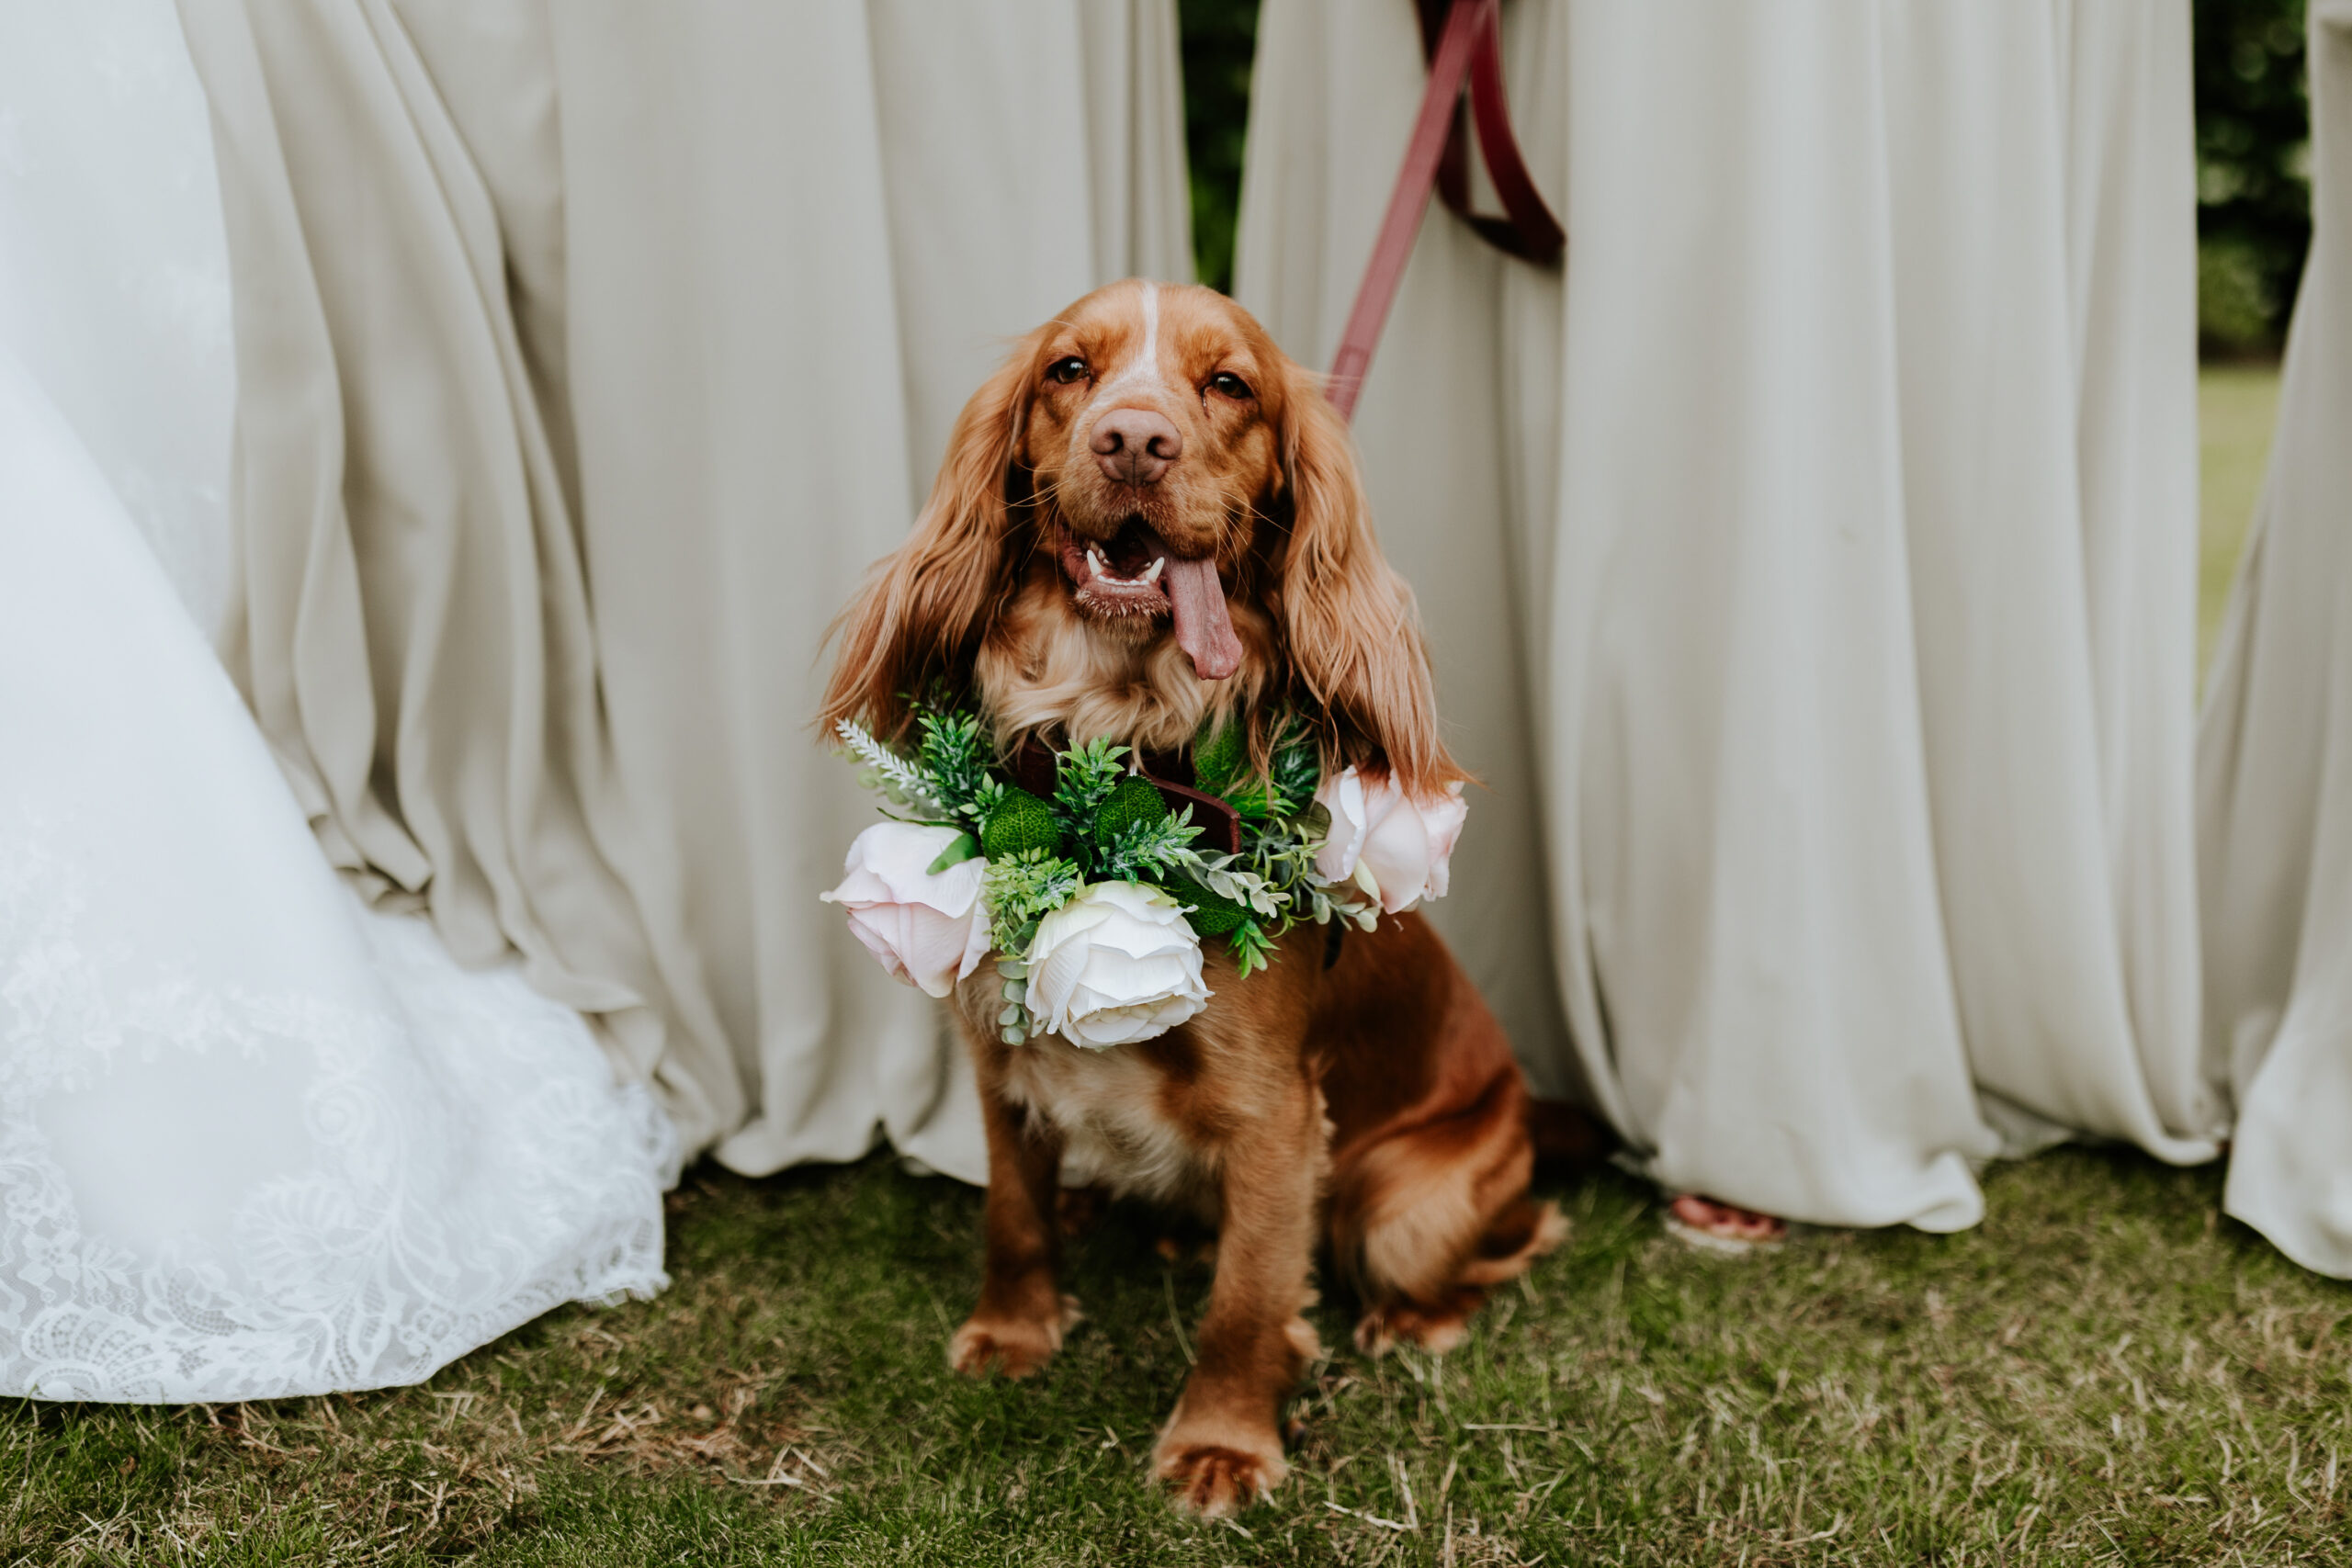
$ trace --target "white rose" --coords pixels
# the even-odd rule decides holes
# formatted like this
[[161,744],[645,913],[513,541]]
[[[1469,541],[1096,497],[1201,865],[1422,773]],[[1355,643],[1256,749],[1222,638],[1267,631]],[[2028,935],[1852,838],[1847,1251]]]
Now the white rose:
[[928,868],[960,835],[957,829],[885,820],[858,834],[846,857],[844,881],[820,897],[844,906],[853,932],[895,978],[912,984],[936,998],[947,997],[956,981],[971,973],[990,947],[990,921],[979,890],[988,862],[976,855],[936,874]]
[[1356,881],[1390,914],[1408,909],[1422,899],[1444,897],[1449,886],[1450,858],[1467,818],[1459,781],[1436,796],[1408,797],[1392,777],[1384,773],[1367,776],[1352,766],[1321,783],[1315,798],[1329,810],[1332,824],[1316,863],[1318,873],[1331,883]]
[[1024,1005],[1036,1024],[1083,1048],[1102,1049],[1154,1037],[1198,1014],[1211,994],[1203,984],[1201,946],[1176,900],[1158,890],[1122,880],[1091,885],[1041,919],[1028,957],[1028,982]]

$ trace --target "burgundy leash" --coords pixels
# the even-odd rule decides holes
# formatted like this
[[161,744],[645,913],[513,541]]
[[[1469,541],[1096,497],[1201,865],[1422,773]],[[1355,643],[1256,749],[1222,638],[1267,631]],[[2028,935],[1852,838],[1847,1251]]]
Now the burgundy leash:
[[[1494,18],[1483,26],[1470,61],[1469,108],[1483,159],[1505,214],[1499,218],[1471,210],[1467,181],[1467,144],[1458,115],[1447,141],[1436,177],[1437,193],[1448,208],[1496,248],[1541,266],[1556,265],[1565,250],[1566,233],[1538,191],[1521,153],[1508,111],[1499,47],[1499,4],[1488,6]],[[1448,0],[1419,0],[1425,51],[1432,57],[1452,7]]]
[[[1499,0],[1417,0],[1429,66],[1428,83],[1390,201],[1329,372],[1326,393],[1343,419],[1351,419],[1361,387],[1404,271],[1433,186],[1445,205],[1490,244],[1536,265],[1555,265],[1565,253],[1566,233],[1536,188],[1519,149],[1508,112],[1499,48]],[[1505,212],[1499,217],[1474,212],[1469,204],[1466,142],[1460,111],[1465,78],[1480,153]],[[1338,962],[1345,931],[1336,918],[1328,925],[1323,966],[1328,971]]]
[[[1351,418],[1361,386],[1409,256],[1431,189],[1490,244],[1538,265],[1555,265],[1565,251],[1566,234],[1537,190],[1518,147],[1508,112],[1499,50],[1499,0],[1418,0],[1430,71],[1416,124],[1371,256],[1333,362],[1326,392],[1343,418]],[[1460,112],[1465,80],[1480,154],[1505,210],[1501,217],[1474,213],[1468,202],[1467,148]]]

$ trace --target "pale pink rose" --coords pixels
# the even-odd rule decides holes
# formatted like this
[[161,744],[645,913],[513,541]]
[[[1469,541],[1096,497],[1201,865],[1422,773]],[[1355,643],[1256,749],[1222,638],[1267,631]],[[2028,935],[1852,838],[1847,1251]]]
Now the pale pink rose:
[[1436,796],[1409,798],[1386,773],[1365,775],[1353,766],[1322,782],[1315,799],[1329,809],[1332,824],[1316,863],[1319,874],[1335,884],[1353,880],[1378,899],[1385,912],[1398,913],[1424,899],[1444,897],[1449,886],[1450,858],[1467,818],[1459,781]]
[[990,947],[990,922],[980,891],[987,861],[976,854],[937,874],[928,868],[959,835],[956,829],[885,820],[858,834],[846,857],[844,881],[820,897],[843,906],[853,932],[895,978],[914,985],[934,998],[945,998],[958,980],[972,972]]

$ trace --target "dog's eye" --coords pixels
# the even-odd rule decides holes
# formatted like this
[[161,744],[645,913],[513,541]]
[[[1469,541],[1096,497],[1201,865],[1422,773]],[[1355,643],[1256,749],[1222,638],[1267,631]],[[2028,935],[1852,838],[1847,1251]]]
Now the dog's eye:
[[1086,378],[1089,373],[1086,362],[1079,356],[1070,356],[1058,361],[1049,367],[1046,373],[1051,379],[1059,384],[1071,384]]
[[1229,372],[1220,372],[1214,376],[1208,384],[1209,389],[1233,400],[1246,400],[1251,396],[1250,389],[1240,378]]

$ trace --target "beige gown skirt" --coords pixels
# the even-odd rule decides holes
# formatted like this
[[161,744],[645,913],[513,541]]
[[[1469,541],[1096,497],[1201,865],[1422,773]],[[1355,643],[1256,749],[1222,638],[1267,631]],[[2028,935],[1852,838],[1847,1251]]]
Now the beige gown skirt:
[[[1532,170],[1570,234],[1565,275],[1502,257],[1433,208],[1365,387],[1356,429],[1385,545],[1419,590],[1458,753],[1483,777],[1439,923],[1493,998],[1541,1089],[1590,1097],[1660,1183],[1816,1223],[1960,1228],[1980,1217],[1979,1164],[2069,1134],[2128,1141],[2177,1162],[2210,1158],[2223,1112],[2201,1073],[2191,773],[2196,527],[2193,173],[2187,0],[1999,0],[1957,7],[1795,2],[1764,8],[1660,0],[1510,0],[1504,12],[1510,97]],[[1380,218],[1423,81],[1410,6],[1267,0],[1236,272],[1239,295],[1295,355],[1328,363]]]
[[933,1166],[978,1179],[985,1168],[968,1074],[929,999],[888,981],[818,898],[874,805],[811,731],[825,627],[867,567],[904,536],[958,405],[1013,337],[1102,280],[1190,272],[1173,0],[723,6],[522,0],[182,0],[181,16],[212,109],[235,295],[239,567],[228,657],[322,842],[383,899],[419,903],[463,959],[518,952],[535,985],[591,1015],[627,1071],[653,1080],[686,1143],[748,1172],[863,1154],[881,1134]]
[[2272,466],[2222,633],[2199,737],[2199,795],[2210,1062],[2237,1105],[2225,1207],[2310,1269],[2352,1278],[2352,4],[2330,0],[2309,10],[2315,233],[2291,324]]

